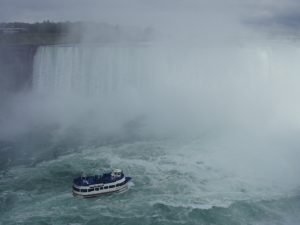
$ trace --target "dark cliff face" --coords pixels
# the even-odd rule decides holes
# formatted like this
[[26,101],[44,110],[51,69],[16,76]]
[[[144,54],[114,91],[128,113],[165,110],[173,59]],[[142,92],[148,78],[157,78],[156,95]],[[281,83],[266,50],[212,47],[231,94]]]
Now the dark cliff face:
[[32,79],[33,65],[33,61],[37,46],[30,45],[26,45],[22,46],[14,45],[16,46],[0,46],[0,94],[3,97],[4,94],[15,93],[21,91],[30,87]]
[[[22,161],[22,157],[27,154],[26,147],[25,148],[18,143],[27,144],[21,140],[27,141],[25,139],[31,140],[29,135],[19,138],[19,139],[14,136],[10,137],[6,131],[10,129],[10,125],[13,127],[19,123],[18,116],[14,122],[14,116],[10,117],[11,112],[14,112],[15,104],[22,103],[15,100],[13,98],[19,94],[23,95],[23,92],[31,88],[34,56],[38,46],[28,45],[0,45],[0,156],[0,171],[6,168],[16,162],[18,163]],[[9,119],[9,122],[5,121]]]

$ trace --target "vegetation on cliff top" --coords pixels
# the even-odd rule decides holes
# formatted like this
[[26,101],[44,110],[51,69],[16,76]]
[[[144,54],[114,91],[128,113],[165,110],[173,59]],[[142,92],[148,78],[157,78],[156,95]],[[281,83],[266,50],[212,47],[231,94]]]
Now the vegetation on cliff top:
[[0,23],[0,44],[5,45],[40,45],[63,44],[90,43],[126,42],[143,42],[148,41],[153,38],[154,32],[152,28],[147,28],[143,29],[130,27],[126,27],[118,25],[113,25],[105,23],[85,22],[56,22],[45,21],[40,23],[24,23],[20,22],[6,23]]

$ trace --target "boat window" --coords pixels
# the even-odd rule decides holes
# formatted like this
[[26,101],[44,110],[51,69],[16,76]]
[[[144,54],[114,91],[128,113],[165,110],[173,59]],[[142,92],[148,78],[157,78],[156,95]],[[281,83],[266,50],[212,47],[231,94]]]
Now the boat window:
[[104,189],[108,189],[108,186],[104,186]]
[[87,192],[87,189],[81,189],[81,192]]
[[114,188],[116,186],[114,185],[110,185],[109,188]]
[[100,190],[104,189],[102,188],[104,187],[100,187]]
[[90,188],[89,190],[88,188],[88,192],[94,191],[94,188]]
[[99,191],[99,188],[95,188],[95,191]]
[[73,191],[74,190],[78,192],[81,190],[77,189],[79,188],[73,187]]

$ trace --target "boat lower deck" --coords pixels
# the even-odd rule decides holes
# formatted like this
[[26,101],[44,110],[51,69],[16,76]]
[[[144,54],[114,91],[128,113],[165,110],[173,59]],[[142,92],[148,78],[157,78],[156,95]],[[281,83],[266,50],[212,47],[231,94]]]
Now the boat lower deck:
[[86,198],[90,198],[99,196],[103,195],[107,195],[113,193],[126,191],[128,189],[128,185],[125,185],[119,189],[115,190],[113,190],[106,192],[93,193],[85,195],[78,194],[73,191],[73,195],[76,196],[78,196]]

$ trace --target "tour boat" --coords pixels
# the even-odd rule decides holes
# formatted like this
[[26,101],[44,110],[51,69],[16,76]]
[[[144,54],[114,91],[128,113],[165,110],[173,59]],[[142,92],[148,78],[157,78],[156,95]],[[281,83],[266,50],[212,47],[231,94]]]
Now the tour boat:
[[80,177],[74,179],[73,184],[73,195],[75,196],[92,197],[104,194],[115,192],[119,192],[127,189],[128,187],[128,183],[131,179],[131,177],[125,177],[124,173],[119,169],[114,169],[109,173],[105,173],[101,175],[87,176],[83,175]]

